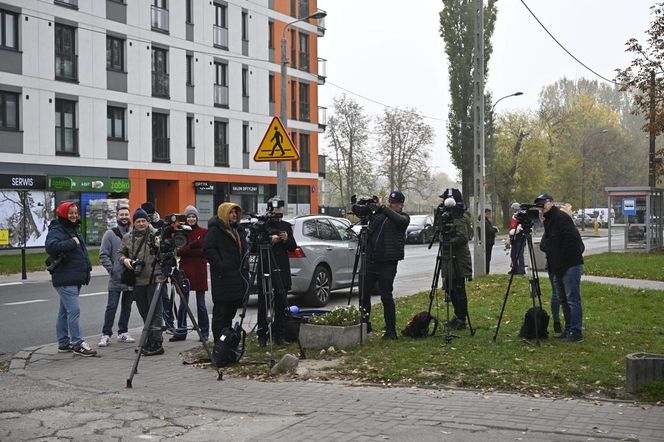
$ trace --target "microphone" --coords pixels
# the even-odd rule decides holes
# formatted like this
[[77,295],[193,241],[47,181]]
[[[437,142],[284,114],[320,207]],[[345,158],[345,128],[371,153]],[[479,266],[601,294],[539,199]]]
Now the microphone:
[[444,200],[444,206],[448,208],[450,208],[456,206],[456,202],[454,198],[453,197],[449,197]]

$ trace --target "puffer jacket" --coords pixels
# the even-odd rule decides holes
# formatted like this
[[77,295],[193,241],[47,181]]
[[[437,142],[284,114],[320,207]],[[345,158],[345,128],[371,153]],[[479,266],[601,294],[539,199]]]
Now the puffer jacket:
[[[73,224],[68,220],[58,217],[51,222],[45,243],[45,251],[54,258],[60,255],[64,255],[65,257],[60,265],[56,267],[52,275],[52,283],[54,287],[87,285],[90,281],[91,269],[92,269],[85,243],[81,235],[77,224]],[[78,238],[80,245],[75,244],[74,237]]]
[[[145,264],[140,274],[136,275],[136,282],[135,286],[147,286],[155,281],[155,276],[160,274],[161,270],[159,264],[156,260],[154,255],[150,251],[150,245],[154,243],[154,230],[149,227],[146,231],[142,232],[134,230],[124,235],[122,241],[119,255],[119,259],[122,264],[127,257],[133,260],[136,256],[143,260]],[[143,241],[143,235],[148,235],[147,239]]]
[[[123,229],[119,226],[105,232],[101,242],[99,253],[100,262],[109,274],[108,291],[124,291],[129,288],[121,282],[121,275],[126,267],[122,263],[119,257],[122,241],[122,236],[129,232],[130,226]],[[116,231],[121,234],[119,236]]]
[[404,212],[396,212],[388,206],[382,206],[370,221],[367,228],[368,240],[368,254],[369,260],[374,262],[397,261],[404,259],[405,236],[407,228],[410,222],[410,218],[408,214]]
[[547,258],[548,270],[555,275],[562,276],[570,268],[584,263],[583,254],[585,247],[580,235],[574,224],[573,219],[554,205],[549,211],[544,214],[544,232],[540,244],[540,249],[545,252]]

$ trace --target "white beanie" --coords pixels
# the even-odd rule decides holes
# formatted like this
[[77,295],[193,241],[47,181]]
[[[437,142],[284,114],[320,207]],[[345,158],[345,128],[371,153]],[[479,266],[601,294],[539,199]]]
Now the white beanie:
[[192,214],[196,216],[197,220],[199,217],[199,213],[197,209],[192,205],[188,205],[185,209],[184,213],[186,217]]

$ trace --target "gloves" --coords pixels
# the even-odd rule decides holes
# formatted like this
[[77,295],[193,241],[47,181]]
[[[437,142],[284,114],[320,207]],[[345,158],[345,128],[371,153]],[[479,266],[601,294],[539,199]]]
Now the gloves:
[[523,231],[523,227],[520,223],[516,228],[515,234],[517,235],[521,232]]

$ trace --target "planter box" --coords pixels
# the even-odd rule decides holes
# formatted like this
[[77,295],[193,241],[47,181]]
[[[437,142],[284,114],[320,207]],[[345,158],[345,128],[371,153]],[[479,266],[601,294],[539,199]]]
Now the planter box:
[[627,355],[626,362],[626,391],[634,394],[653,381],[660,379],[664,379],[664,355],[648,353],[633,353]]
[[306,323],[300,325],[299,336],[299,340],[300,344],[303,349],[320,349],[332,346],[336,348],[344,348],[362,343],[367,338],[366,328],[366,324],[360,324],[347,327],[320,325],[315,325]]

